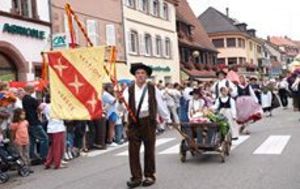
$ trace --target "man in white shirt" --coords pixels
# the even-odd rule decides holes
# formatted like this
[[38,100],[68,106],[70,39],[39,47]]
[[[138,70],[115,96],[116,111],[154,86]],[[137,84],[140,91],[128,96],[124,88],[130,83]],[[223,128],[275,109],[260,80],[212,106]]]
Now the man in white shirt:
[[189,94],[193,91],[193,89],[192,85],[189,81],[187,84],[186,82],[186,86],[184,90],[183,91],[183,96],[186,101],[188,101],[192,99],[192,95]]
[[[152,69],[148,66],[142,63],[135,63],[131,65],[130,73],[135,76],[135,83],[126,89],[123,93],[124,100],[128,103],[130,110],[134,116],[128,116],[128,130],[129,152],[130,168],[132,177],[127,183],[128,188],[133,188],[141,185],[145,186],[149,186],[155,183],[155,151],[156,129],[157,124],[156,120],[157,112],[166,121],[170,121],[170,116],[167,108],[158,89],[152,84],[146,82],[152,73]],[[144,176],[142,172],[140,161],[140,149],[142,142],[145,148],[144,159]],[[142,181],[142,177],[146,178]]]
[[280,82],[278,82],[278,87],[277,85],[278,90],[278,94],[279,94],[282,105],[285,108],[283,109],[287,109],[288,103],[288,95],[289,85],[287,81],[287,78],[285,78],[281,76],[280,78]]
[[217,72],[217,75],[218,79],[214,84],[211,89],[211,90],[215,96],[216,100],[220,95],[220,91],[222,87],[225,87],[229,89],[230,95],[233,98],[237,96],[237,87],[232,82],[227,79],[226,78],[227,73],[225,71],[221,70],[222,71]]

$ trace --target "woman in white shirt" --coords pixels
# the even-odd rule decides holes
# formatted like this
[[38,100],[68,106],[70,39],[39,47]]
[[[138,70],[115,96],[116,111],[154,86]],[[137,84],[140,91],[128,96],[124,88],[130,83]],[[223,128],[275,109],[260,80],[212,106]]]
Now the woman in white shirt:
[[65,166],[61,164],[62,159],[64,154],[65,144],[65,126],[63,120],[55,119],[51,118],[50,116],[51,110],[50,97],[47,97],[46,102],[48,104],[41,104],[41,106],[45,106],[41,109],[43,109],[43,113],[48,121],[47,128],[47,133],[48,133],[51,144],[49,148],[48,153],[45,164],[45,169],[49,169],[53,163],[55,169],[64,168],[65,168]]

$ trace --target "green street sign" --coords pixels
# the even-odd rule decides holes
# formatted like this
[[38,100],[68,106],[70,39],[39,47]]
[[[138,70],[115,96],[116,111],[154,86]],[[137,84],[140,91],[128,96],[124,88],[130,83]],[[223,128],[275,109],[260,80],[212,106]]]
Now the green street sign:
[[45,36],[45,32],[37,29],[26,27],[16,25],[7,23],[5,23],[3,27],[3,32],[6,33],[4,32],[17,35],[19,35],[34,38],[42,40],[46,38]]

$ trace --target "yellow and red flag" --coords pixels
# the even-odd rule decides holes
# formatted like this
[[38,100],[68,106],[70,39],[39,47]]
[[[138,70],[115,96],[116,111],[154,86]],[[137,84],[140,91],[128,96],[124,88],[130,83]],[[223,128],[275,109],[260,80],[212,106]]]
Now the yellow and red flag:
[[59,51],[54,51],[47,53],[49,62],[50,91],[51,95],[51,117],[66,120],[90,120],[100,118],[102,114],[101,94],[102,92],[103,69],[104,59],[105,47],[87,47],[85,48],[71,49]]

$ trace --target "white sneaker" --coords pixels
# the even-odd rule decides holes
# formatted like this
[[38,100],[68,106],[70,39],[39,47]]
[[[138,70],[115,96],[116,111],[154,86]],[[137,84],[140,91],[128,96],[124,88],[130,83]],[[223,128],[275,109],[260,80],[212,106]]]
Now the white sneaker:
[[70,151],[67,153],[70,160],[74,158],[71,152]]
[[70,160],[69,156],[67,152],[65,152],[64,155],[64,159],[68,161],[69,160]]
[[119,146],[117,143],[113,142],[110,144],[108,144],[108,147],[115,147]]
[[68,164],[68,162],[63,160],[61,160],[61,164]]

